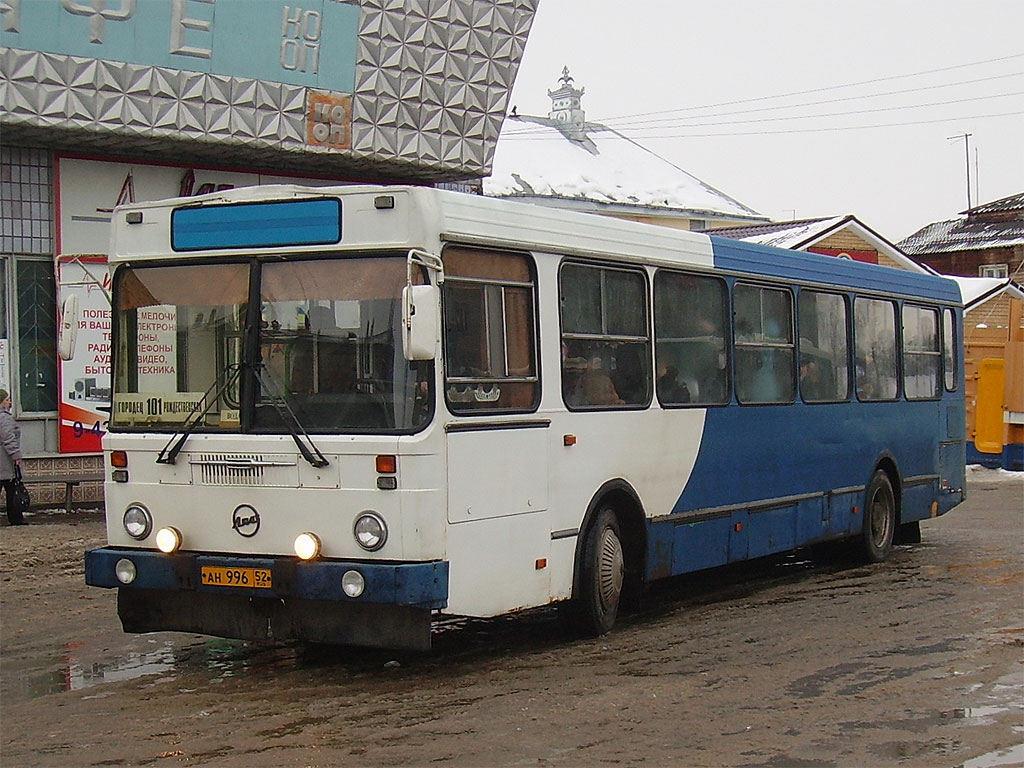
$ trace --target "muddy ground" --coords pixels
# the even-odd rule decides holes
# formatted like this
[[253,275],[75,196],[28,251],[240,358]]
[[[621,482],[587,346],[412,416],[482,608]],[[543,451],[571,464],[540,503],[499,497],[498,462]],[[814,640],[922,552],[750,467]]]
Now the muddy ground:
[[51,511],[32,514],[28,527],[0,528],[0,766],[421,766],[447,764],[462,766],[968,766],[1024,765],[1024,477],[982,469],[971,473],[969,501],[949,515],[923,524],[923,544],[898,547],[889,561],[869,568],[832,550],[772,559],[659,583],[613,633],[600,639],[577,639],[548,610],[504,620],[447,623],[438,627],[435,651],[429,656],[230,641],[183,634],[123,635],[116,617],[113,592],[84,586],[82,552],[104,542],[100,513]]

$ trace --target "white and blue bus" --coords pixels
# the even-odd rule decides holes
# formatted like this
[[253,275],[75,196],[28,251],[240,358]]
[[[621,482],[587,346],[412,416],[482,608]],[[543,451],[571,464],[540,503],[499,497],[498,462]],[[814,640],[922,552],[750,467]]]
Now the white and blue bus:
[[86,582],[117,590],[119,617],[126,632],[176,630],[247,639],[284,638],[369,646],[428,648],[432,621],[444,615],[486,617],[563,602],[586,630],[599,635],[613,627],[623,592],[652,580],[848,537],[874,562],[886,558],[894,542],[920,539],[919,521],[945,513],[964,499],[964,402],[960,295],[955,282],[938,277],[600,217],[426,188],[272,186],[120,207],[115,211],[110,262],[113,275],[112,411],[105,441],[107,546],[86,553]]

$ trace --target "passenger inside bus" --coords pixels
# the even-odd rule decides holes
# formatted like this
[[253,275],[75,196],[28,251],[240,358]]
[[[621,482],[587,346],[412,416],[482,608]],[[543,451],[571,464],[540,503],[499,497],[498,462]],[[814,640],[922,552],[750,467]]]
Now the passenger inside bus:
[[657,393],[661,402],[668,404],[685,404],[691,401],[690,389],[687,384],[679,379],[679,371],[674,367],[663,362],[658,365],[659,372],[657,383]]
[[585,406],[621,405],[625,402],[619,395],[611,378],[606,371],[601,357],[595,356],[588,361],[579,380],[574,394],[575,404]]
[[802,355],[800,366],[800,381],[801,393],[804,399],[810,401],[821,401],[829,398],[829,394],[819,362],[808,355]]
[[609,365],[606,360],[612,360],[611,349],[606,344],[599,348],[574,342],[572,348],[564,341],[562,347],[563,359],[563,391],[566,403],[571,407],[586,407],[616,405],[621,405],[625,402],[619,394],[608,371]]

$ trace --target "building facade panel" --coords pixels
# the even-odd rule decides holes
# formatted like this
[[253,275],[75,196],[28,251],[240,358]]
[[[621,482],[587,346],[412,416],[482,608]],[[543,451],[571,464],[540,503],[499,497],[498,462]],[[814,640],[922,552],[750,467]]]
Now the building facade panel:
[[488,171],[537,0],[411,0],[398,4],[384,0],[261,0],[260,4],[241,0],[160,0],[94,6],[49,0],[8,0],[0,6],[0,86],[5,143],[35,146],[90,148],[125,155],[140,151],[169,159],[180,155],[184,141],[195,158],[247,166],[274,165],[284,170],[424,181],[481,176]]

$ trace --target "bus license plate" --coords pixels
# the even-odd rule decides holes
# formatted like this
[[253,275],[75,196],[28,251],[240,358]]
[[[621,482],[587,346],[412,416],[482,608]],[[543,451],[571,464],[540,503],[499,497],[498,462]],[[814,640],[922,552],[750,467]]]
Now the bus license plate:
[[270,569],[260,568],[240,568],[204,566],[201,569],[201,581],[204,586],[239,587],[245,588],[268,589],[272,588],[272,573]]

